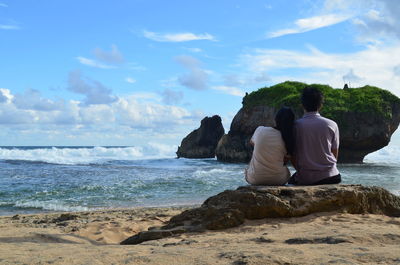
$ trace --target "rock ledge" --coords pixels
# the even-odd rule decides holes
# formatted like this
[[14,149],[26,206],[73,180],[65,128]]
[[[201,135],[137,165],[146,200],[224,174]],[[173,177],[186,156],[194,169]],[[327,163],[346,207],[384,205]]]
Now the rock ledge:
[[400,217],[400,197],[394,195],[381,187],[367,187],[359,185],[324,185],[322,186],[301,186],[291,187],[281,186],[277,187],[265,186],[246,186],[240,187],[236,190],[228,190],[209,198],[198,208],[187,210],[171,218],[167,225],[139,233],[121,242],[121,244],[139,244],[145,241],[158,239],[188,232],[199,232],[207,230],[216,230],[229,228],[241,225],[247,219],[299,217],[318,212],[336,212],[356,214],[372,213]]

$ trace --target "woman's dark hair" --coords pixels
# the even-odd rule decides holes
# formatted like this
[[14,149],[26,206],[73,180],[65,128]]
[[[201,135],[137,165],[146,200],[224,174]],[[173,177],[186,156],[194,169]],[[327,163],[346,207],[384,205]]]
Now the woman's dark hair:
[[295,143],[294,134],[294,123],[295,117],[294,113],[291,108],[287,107],[282,107],[277,113],[275,117],[276,129],[280,131],[288,154],[293,156]]
[[302,104],[306,111],[309,112],[313,112],[318,111],[318,109],[322,106],[323,100],[323,95],[321,91],[311,86],[308,86],[303,89],[301,97]]

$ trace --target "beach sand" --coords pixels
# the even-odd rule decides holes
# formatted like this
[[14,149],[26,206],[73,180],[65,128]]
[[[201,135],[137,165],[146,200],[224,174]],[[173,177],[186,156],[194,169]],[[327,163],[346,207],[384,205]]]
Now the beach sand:
[[248,221],[239,227],[218,231],[210,231],[203,233],[191,233],[158,240],[145,242],[139,245],[117,245],[120,241],[140,231],[146,230],[150,227],[163,225],[172,216],[181,212],[185,208],[137,208],[128,209],[71,213],[57,213],[0,217],[0,264],[233,264],[237,265],[244,264],[400,264],[400,219],[381,215],[358,215],[338,213],[320,213],[299,218],[277,219],[272,218]]

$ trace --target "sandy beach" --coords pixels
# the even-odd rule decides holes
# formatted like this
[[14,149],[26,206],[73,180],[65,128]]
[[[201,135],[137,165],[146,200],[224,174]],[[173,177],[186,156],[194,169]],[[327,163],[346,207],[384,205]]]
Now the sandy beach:
[[400,264],[400,219],[381,215],[361,215],[337,213],[320,213],[299,218],[275,219],[271,218],[248,221],[239,227],[218,231],[208,231],[204,233],[190,233],[134,245],[122,246],[117,244],[122,240],[140,231],[146,230],[150,227],[163,225],[170,217],[179,213],[186,208],[136,208],[101,211],[5,216],[0,218],[0,264],[237,264]]

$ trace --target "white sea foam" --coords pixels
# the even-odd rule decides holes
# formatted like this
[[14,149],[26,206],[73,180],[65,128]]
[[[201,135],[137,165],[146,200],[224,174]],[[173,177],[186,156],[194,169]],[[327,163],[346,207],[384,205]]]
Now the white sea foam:
[[73,147],[69,148],[67,147],[59,148],[55,147],[49,148],[35,148],[31,149],[21,148],[0,148],[0,159],[7,160],[19,160],[41,162],[60,164],[70,164],[68,165],[94,163],[115,160],[134,160],[141,159],[162,158],[173,157],[173,147],[168,148],[167,146],[153,144],[145,147],[88,147],[77,148]]
[[78,206],[69,206],[62,203],[56,200],[51,200],[53,201],[25,201],[27,202],[18,201],[15,203],[15,207],[26,208],[34,208],[53,211],[88,211],[89,209],[88,207]]
[[212,168],[214,169],[206,170],[196,170],[193,174],[194,177],[196,177],[200,178],[212,176],[217,177],[215,176],[222,177],[226,175],[230,175],[233,173],[237,173],[237,171],[233,168]]
[[400,145],[391,145],[386,147],[368,155],[365,157],[364,162],[369,163],[384,164],[388,164],[396,166],[400,166]]

